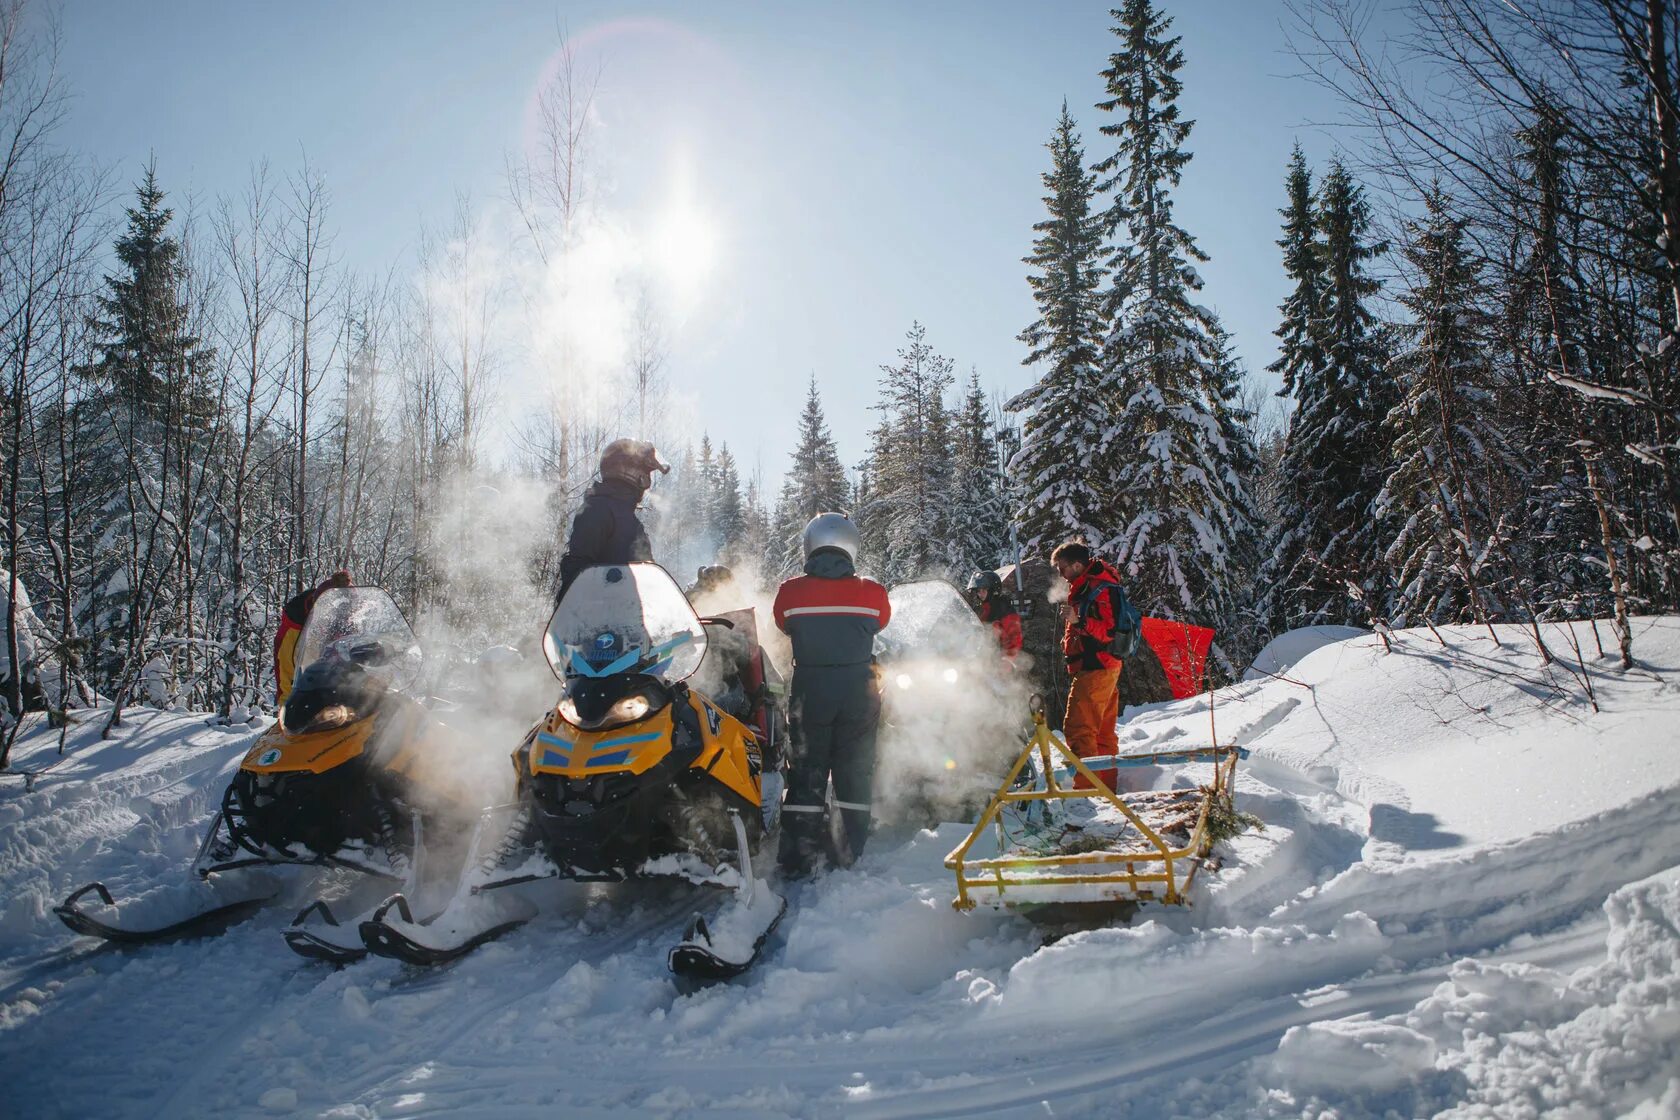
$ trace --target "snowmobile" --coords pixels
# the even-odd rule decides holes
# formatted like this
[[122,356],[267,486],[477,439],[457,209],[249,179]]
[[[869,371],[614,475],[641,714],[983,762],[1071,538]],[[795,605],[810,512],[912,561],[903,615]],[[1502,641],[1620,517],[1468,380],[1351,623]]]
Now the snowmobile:
[[1007,770],[1028,730],[1015,715],[1023,709],[1028,685],[1025,675],[1001,653],[991,627],[980,621],[958,588],[942,579],[899,584],[888,593],[893,608],[892,625],[876,637],[875,656],[881,672],[882,708],[876,789],[893,791],[891,797],[877,796],[878,816],[884,826],[933,827],[945,820],[973,820]]
[[[548,878],[592,882],[661,878],[734,891],[734,898],[709,918],[698,914],[666,960],[681,982],[698,983],[728,978],[748,969],[785,912],[786,902],[753,872],[753,859],[780,816],[777,759],[764,753],[769,739],[686,682],[707,660],[708,627],[733,632],[730,619],[700,620],[669,573],[649,562],[588,568],[577,577],[551,619],[542,644],[551,669],[565,685],[558,703],[521,741],[511,756],[518,780],[515,803],[485,811],[461,885],[443,911],[417,922],[405,897],[393,896],[360,930],[370,951],[418,965],[449,961],[535,915],[534,907],[507,899],[501,888]],[[765,690],[755,689],[746,718],[773,728]],[[763,657],[753,636],[747,658],[762,671]],[[511,819],[498,829],[490,823],[502,815]],[[502,837],[486,851],[484,837]]]
[[[118,906],[104,883],[91,883],[74,892],[53,911],[75,932],[120,942],[142,942],[175,937],[231,919],[276,897],[280,883],[268,874],[229,874],[282,865],[343,868],[398,882],[411,881],[419,861],[425,817],[447,807],[468,815],[446,765],[453,746],[451,734],[408,694],[419,678],[421,652],[411,630],[391,597],[375,587],[323,591],[297,643],[298,674],[276,722],[251,745],[225,792],[192,866],[199,880],[185,891],[190,897],[142,898]],[[312,911],[334,921],[324,903],[316,903],[298,916],[286,939],[302,955],[342,961],[363,955],[362,947],[333,944],[300,927]],[[81,901],[91,893],[117,912],[105,917],[85,909]]]

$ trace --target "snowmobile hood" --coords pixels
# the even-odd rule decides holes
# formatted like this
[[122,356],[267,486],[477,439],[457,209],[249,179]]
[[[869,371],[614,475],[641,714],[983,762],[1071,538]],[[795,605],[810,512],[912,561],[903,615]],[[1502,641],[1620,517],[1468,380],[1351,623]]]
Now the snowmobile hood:
[[[691,756],[688,768],[702,771],[755,805],[759,796],[758,770],[761,760],[759,744],[747,726],[721,710],[695,690],[689,692],[638,723],[590,732],[571,726],[555,709],[538,728],[529,748],[525,769],[530,775],[553,774],[574,779],[617,774],[643,775],[678,750]],[[692,712],[678,723],[678,704]],[[698,724],[698,741],[684,728]]]
[[855,567],[850,557],[837,548],[823,548],[813,554],[804,566],[804,573],[818,578],[831,579],[843,579],[855,575]]
[[258,738],[241,763],[242,770],[260,773],[306,772],[320,774],[339,766],[364,753],[373,731],[375,719],[362,719],[345,726],[317,732],[289,734],[277,723]]

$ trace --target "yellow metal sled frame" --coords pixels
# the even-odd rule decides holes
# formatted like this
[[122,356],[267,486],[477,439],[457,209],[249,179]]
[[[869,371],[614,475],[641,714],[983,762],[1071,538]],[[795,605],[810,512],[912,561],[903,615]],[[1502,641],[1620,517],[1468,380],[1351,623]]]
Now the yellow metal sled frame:
[[[1211,760],[1214,766],[1213,783],[1205,792],[1187,845],[1175,849],[1048,728],[1041,706],[1034,709],[1035,731],[966,839],[945,858],[945,866],[956,873],[958,895],[952,905],[961,912],[973,909],[977,903],[972,891],[995,891],[998,905],[1026,904],[1040,900],[1019,897],[1020,888],[1080,886],[1106,888],[1098,892],[1100,901],[1145,900],[1184,905],[1185,894],[1213,843],[1208,837],[1208,817],[1215,800],[1230,800],[1240,747],[1216,747],[1126,757],[1127,762]],[[1116,807],[1154,849],[1137,852],[1098,851],[1044,856],[1005,856],[971,859],[967,853],[1010,803],[1071,799],[1098,800]],[[1058,785],[1053,757],[1058,755],[1095,788],[1066,790]],[[1045,776],[1044,788],[1014,788],[1018,777],[1036,752]],[[1018,898],[1009,899],[1008,891],[1017,890]]]

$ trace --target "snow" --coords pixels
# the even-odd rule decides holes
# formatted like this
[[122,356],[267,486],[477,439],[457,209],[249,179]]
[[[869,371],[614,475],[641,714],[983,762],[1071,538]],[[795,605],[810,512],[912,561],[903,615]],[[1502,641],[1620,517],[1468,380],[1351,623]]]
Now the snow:
[[[1584,665],[1543,665],[1522,629],[1457,627],[1376,635],[1327,627],[1283,636],[1262,654],[1259,674],[1211,695],[1127,712],[1121,744],[1134,752],[1238,743],[1252,752],[1238,775],[1238,806],[1268,822],[1267,832],[1238,837],[1189,910],[1161,907],[1052,941],[1010,912],[955,913],[944,857],[966,833],[960,824],[875,839],[857,867],[782,887],[791,907],[746,980],[680,997],[664,973],[664,956],[695,910],[691,891],[673,883],[510,887],[541,909],[531,922],[449,967],[424,972],[377,958],[337,970],[293,957],[278,933],[300,906],[325,892],[342,914],[377,903],[383,887],[295,869],[277,902],[215,937],[125,950],[70,935],[49,912],[72,889],[98,877],[122,900],[176,891],[237,759],[260,729],[222,728],[186,713],[138,711],[120,737],[100,743],[96,717],[74,730],[67,760],[34,781],[0,780],[0,1053],[7,1116],[658,1116],[1457,1117],[1674,1116],[1680,1107],[1680,617],[1634,621],[1635,668],[1622,673],[1578,623]],[[53,762],[56,737],[32,724],[18,743],[20,769]],[[1566,629],[1546,628],[1549,647],[1574,658]],[[1599,712],[1576,679],[1589,672]]]

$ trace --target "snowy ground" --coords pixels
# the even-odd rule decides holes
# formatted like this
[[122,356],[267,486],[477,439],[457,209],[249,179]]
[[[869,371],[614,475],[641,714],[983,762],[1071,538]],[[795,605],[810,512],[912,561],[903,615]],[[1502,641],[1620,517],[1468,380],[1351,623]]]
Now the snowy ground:
[[[277,933],[299,904],[347,882],[299,879],[287,899],[213,938],[123,951],[70,935],[48,908],[93,877],[132,895],[178,876],[252,732],[218,730],[185,713],[145,713],[113,744],[76,733],[70,757],[25,793],[17,776],[0,777],[0,1082],[4,1116],[870,1116],[1676,1117],[1680,1097],[1680,618],[1636,622],[1637,668],[1621,674],[1577,625],[1600,711],[1561,665],[1544,670],[1520,630],[1404,632],[1390,653],[1370,634],[1290,634],[1263,663],[1272,673],[1204,698],[1131,713],[1122,740],[1136,750],[1236,742],[1253,748],[1240,778],[1239,806],[1269,821],[1270,860],[1209,876],[1194,910],[1145,909],[1131,925],[1075,934],[1046,947],[1030,924],[1010,914],[953,912],[942,858],[964,833],[957,825],[871,849],[858,867],[793,889],[790,913],[762,966],[745,982],[679,998],[664,975],[663,952],[689,911],[679,890],[536,886],[539,919],[451,967],[425,972],[374,959],[338,971],[294,958]],[[43,734],[20,744],[19,770],[52,762],[55,743]],[[1574,656],[1564,631],[1548,631],[1553,650]]]

